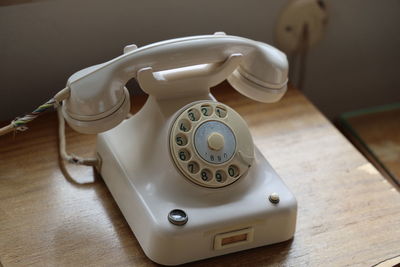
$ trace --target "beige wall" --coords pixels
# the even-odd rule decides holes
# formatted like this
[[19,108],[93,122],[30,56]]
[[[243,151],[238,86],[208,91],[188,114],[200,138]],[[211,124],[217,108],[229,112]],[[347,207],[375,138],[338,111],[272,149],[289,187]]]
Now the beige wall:
[[[51,0],[15,5],[5,5],[0,7],[0,120],[8,120],[22,113],[31,111],[35,106],[45,101],[65,85],[66,80],[72,73],[85,67],[105,61],[119,55],[126,44],[136,43],[140,46],[156,41],[182,36],[211,33],[220,31],[273,43],[273,31],[276,18],[285,1],[226,1],[187,1],[79,0]],[[400,2],[396,0],[377,1],[369,0],[329,0],[330,18],[326,38],[309,53],[305,86],[305,92],[328,116],[332,117],[346,110],[400,100],[399,62],[400,32]]]
[[310,52],[307,67],[307,74],[305,84],[305,94],[326,114],[332,118],[342,112],[400,101],[400,0],[385,0],[381,1],[367,0],[331,0],[329,5],[331,18],[324,40]]

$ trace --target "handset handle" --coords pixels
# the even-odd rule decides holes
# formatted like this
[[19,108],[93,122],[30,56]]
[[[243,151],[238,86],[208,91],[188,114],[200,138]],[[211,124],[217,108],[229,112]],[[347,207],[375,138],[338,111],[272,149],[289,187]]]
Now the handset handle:
[[266,102],[273,102],[279,100],[286,90],[288,67],[288,63],[285,55],[275,48],[264,43],[240,37],[219,34],[217,35],[205,35],[174,39],[151,44],[131,51],[102,64],[91,67],[76,73],[69,78],[67,85],[70,89],[70,97],[65,103],[64,113],[73,119],[82,120],[98,120],[106,117],[115,112],[116,106],[121,105],[121,99],[126,98],[125,83],[132,78],[136,78],[138,70],[149,67],[155,72],[165,70],[201,64],[224,62],[230,55],[239,53],[243,55],[243,59],[237,69],[227,78],[233,87],[242,94],[259,101]]
[[152,67],[142,68],[137,73],[137,80],[142,90],[157,99],[165,99],[189,97],[194,98],[201,98],[208,95],[210,92],[210,88],[215,86],[224,81],[239,65],[243,58],[242,54],[237,53],[229,56],[224,62],[220,63],[199,65],[176,69],[172,69],[163,71],[155,72]]

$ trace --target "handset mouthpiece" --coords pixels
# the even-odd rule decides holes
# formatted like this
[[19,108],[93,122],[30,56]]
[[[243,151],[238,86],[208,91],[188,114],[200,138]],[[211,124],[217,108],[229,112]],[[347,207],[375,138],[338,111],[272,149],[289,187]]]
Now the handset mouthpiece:
[[239,68],[238,68],[227,78],[228,82],[237,90],[242,94],[254,100],[266,103],[271,103],[279,101],[285,93],[287,89],[287,82],[280,84],[271,84],[261,83],[260,81]]

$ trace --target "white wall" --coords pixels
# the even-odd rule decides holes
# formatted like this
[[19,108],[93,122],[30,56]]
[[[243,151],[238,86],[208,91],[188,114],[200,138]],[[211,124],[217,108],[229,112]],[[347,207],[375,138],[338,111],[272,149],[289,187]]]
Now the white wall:
[[[0,7],[0,120],[8,120],[31,110],[49,98],[65,85],[67,78],[76,71],[88,66],[106,61],[120,54],[124,45],[134,43],[140,46],[156,41],[182,36],[211,33],[219,31],[273,43],[273,32],[277,16],[286,1],[261,0],[241,1],[216,0],[188,1],[172,0],[168,1],[96,0],[52,0],[25,4],[4,6]],[[311,100],[331,117],[354,107],[361,107],[400,100],[399,62],[400,32],[400,2],[396,0],[377,1],[369,0],[337,0],[329,2],[330,16],[326,38],[309,53],[305,91]]]

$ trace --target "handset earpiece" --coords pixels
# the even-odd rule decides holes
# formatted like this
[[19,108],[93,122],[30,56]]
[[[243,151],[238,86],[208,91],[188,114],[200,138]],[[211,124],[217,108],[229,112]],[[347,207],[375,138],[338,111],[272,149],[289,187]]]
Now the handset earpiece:
[[260,43],[250,56],[246,57],[243,62],[227,79],[230,84],[238,91],[242,94],[254,100],[267,103],[279,101],[286,92],[288,79],[288,62],[285,54],[273,47],[263,43]]
[[[139,48],[126,49],[126,53],[105,63],[87,68],[76,73],[69,78],[67,86],[70,90],[70,97],[64,101],[63,114],[70,126],[79,132],[88,133],[97,133],[111,129],[120,123],[126,116],[130,109],[129,95],[125,85],[130,78],[137,78],[138,71],[145,68],[151,67],[153,72],[202,64],[217,63],[223,62],[233,54],[243,54],[243,59],[239,66],[227,78],[233,87],[242,94],[257,101],[266,102],[274,102],[279,100],[286,91],[288,64],[285,54],[273,47],[263,43],[240,37],[217,34],[174,39],[152,44]],[[170,96],[174,95],[173,88],[171,88]]]

